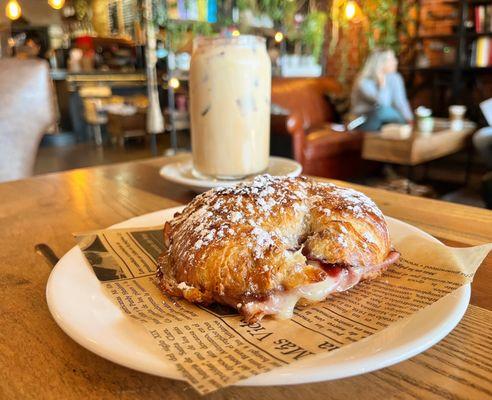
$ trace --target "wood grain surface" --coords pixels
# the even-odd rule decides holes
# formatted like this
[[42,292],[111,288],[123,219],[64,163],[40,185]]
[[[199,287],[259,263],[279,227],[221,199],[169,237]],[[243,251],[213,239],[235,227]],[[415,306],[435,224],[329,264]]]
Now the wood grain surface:
[[[157,172],[162,165],[175,159],[160,158],[135,162],[46,175],[0,185],[0,318],[0,399],[196,399],[200,398],[187,384],[148,375],[125,368],[92,354],[71,340],[56,324],[49,313],[45,298],[45,288],[50,269],[34,251],[34,244],[42,242],[49,244],[60,257],[74,245],[72,232],[106,227],[135,216],[188,202],[194,196],[190,191],[160,179]],[[212,399],[428,399],[492,399],[492,265],[490,254],[477,274],[472,286],[472,304],[458,327],[440,343],[416,357],[380,371],[335,381],[292,386],[254,388],[230,387],[205,397]],[[479,209],[362,187],[355,187],[371,196],[386,214],[408,222],[423,229],[447,243],[456,246],[474,245],[492,241],[492,212]]]
[[410,166],[414,166],[420,164],[455,153],[465,148],[469,142],[469,138],[476,129],[475,125],[471,124],[460,131],[453,131],[449,127],[437,129],[433,134],[427,135],[422,135],[415,132],[409,139],[405,140],[392,139],[384,138],[381,133],[376,133],[365,135],[363,146],[362,155],[363,159]]

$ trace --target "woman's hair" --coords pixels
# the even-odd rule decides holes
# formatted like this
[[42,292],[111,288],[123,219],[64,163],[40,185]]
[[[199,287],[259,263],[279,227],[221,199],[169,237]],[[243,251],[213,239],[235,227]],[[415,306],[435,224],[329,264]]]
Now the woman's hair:
[[368,79],[377,80],[378,73],[381,69],[391,54],[395,55],[392,49],[376,49],[370,54],[365,63],[363,68],[359,74],[357,78],[357,82],[363,79]]

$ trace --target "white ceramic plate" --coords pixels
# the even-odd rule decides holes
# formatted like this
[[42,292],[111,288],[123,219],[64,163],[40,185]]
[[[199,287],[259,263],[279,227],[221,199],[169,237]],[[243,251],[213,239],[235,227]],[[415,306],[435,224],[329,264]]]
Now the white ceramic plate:
[[[100,284],[86,262],[79,248],[74,246],[57,264],[49,277],[46,294],[49,308],[58,325],[71,337],[82,346],[99,355],[114,362],[136,370],[168,378],[180,379],[178,372],[155,348],[147,332],[140,326],[127,317],[103,294]],[[281,368],[241,381],[238,385],[285,385],[336,379],[365,373],[394,364],[409,358],[425,350],[436,343],[449,333],[458,323],[466,310],[470,296],[470,285],[466,285],[419,313],[412,319],[400,322],[392,327],[370,337],[332,353],[321,354]],[[134,218],[113,226],[117,228],[156,226],[171,218],[182,207],[160,211]],[[427,237],[428,234],[412,226],[392,218],[387,218],[390,231],[394,232],[398,230]]]
[[[192,174],[192,163],[191,154],[188,157],[178,162],[167,164],[161,168],[159,172],[162,177],[167,180],[189,188],[194,191],[200,193],[216,187],[225,187],[232,186],[248,179],[233,181],[199,179]],[[302,171],[302,166],[296,161],[286,158],[272,156],[269,160],[269,165],[265,173],[275,176],[284,176],[295,177],[300,175]]]

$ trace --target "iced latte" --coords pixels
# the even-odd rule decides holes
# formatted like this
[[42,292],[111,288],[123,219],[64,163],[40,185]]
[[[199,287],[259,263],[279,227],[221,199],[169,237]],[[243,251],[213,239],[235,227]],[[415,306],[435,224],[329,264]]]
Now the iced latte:
[[220,179],[236,179],[265,171],[268,165],[269,151],[271,67],[263,38],[252,36],[241,36],[230,38],[195,38],[190,71],[190,95],[192,146],[193,162],[195,171],[198,175]]

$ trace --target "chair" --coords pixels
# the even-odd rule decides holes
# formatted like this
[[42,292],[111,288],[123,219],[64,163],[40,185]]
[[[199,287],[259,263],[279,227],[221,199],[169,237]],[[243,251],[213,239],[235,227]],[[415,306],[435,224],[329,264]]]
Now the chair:
[[[146,125],[146,117],[148,105],[148,101],[147,96],[138,94],[132,96],[122,97],[120,101],[112,102],[106,106],[108,120],[107,129],[113,143],[117,142],[120,146],[124,146],[126,138],[132,138],[137,137],[144,138],[147,136]],[[117,98],[113,96],[112,100]]]
[[24,178],[32,175],[35,159],[41,138],[46,131],[55,121],[54,103],[48,65],[45,61],[37,60],[0,59],[0,182]]
[[102,146],[103,142],[102,130],[101,126],[107,124],[108,118],[103,109],[104,105],[112,96],[112,89],[108,86],[82,86],[79,90],[79,94],[82,100],[84,109],[83,115],[89,131],[89,137],[93,137],[97,145],[98,146]]
[[303,173],[324,177],[340,179],[348,179],[358,176],[362,171],[362,165],[361,152],[363,140],[363,133],[357,132],[336,132],[330,128],[330,123],[335,120],[335,110],[328,97],[340,93],[340,87],[332,78],[273,78],[272,83],[272,103],[289,111],[285,114],[271,114],[271,153],[275,155],[292,157],[303,165]]

